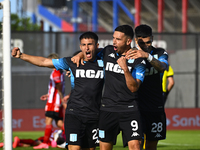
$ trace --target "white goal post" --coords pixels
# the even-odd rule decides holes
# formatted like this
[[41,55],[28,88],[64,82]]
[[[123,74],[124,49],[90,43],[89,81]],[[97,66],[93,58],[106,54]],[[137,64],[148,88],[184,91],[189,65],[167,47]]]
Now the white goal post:
[[3,13],[2,35],[3,47],[2,51],[3,53],[3,76],[2,74],[3,82],[2,88],[3,94],[2,92],[3,100],[3,116],[2,116],[4,124],[3,126],[4,150],[12,150],[12,101],[11,82],[11,48],[10,44],[11,34],[10,15],[10,2],[9,0],[5,0],[0,4],[2,5]]

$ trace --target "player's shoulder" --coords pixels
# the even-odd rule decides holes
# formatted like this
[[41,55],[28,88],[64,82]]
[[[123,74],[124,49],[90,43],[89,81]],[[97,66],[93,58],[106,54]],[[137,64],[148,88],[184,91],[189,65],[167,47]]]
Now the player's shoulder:
[[173,72],[173,67],[172,69],[171,65],[168,66],[168,71],[171,72]]
[[113,45],[108,45],[102,49],[101,54],[104,54],[102,55],[107,56],[112,53],[114,54],[115,53]]
[[153,53],[156,54],[163,54],[168,55],[166,50],[164,48],[156,47],[158,48],[152,47]]
[[73,57],[63,57],[63,60],[68,61],[68,62],[72,60],[70,59]]
[[141,64],[146,65],[146,60],[143,58],[139,58],[135,59],[135,61],[137,64]]
[[155,51],[159,52],[160,51],[165,51],[165,49],[160,47],[153,47],[152,45],[152,50]]
[[103,48],[113,48],[113,45],[108,45]]
[[67,61],[67,62],[71,60],[71,57],[62,57],[64,58],[55,59],[53,60],[59,62],[57,63],[62,63]]
[[62,63],[65,64],[69,65],[74,63],[71,61],[71,59],[73,57],[63,57],[62,59]]
[[107,45],[106,48],[105,46],[103,50],[105,51],[106,49],[106,51],[113,50],[114,50],[114,49],[113,45]]

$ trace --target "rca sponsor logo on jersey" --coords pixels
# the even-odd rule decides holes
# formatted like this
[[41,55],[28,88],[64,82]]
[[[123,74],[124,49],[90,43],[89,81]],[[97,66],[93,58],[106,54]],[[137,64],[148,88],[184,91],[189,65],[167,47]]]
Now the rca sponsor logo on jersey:
[[89,69],[87,70],[81,69],[77,69],[76,72],[76,78],[98,78],[103,79],[104,75],[103,70],[97,70],[97,71]]
[[166,121],[168,130],[169,129],[200,129],[200,109],[166,109],[166,112],[167,119]]
[[[122,68],[117,64],[111,63],[112,62],[108,62],[107,61],[105,70],[108,71],[112,71],[112,72],[124,74],[124,72]],[[129,71],[131,71],[132,67],[128,66]]]

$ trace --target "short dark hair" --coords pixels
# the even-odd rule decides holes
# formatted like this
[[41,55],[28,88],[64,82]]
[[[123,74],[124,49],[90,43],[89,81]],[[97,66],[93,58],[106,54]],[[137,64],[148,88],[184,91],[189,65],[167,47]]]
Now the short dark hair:
[[127,25],[120,25],[122,26],[119,26],[114,30],[117,31],[124,33],[127,37],[128,35],[132,40],[134,36],[133,28],[131,26]]
[[142,24],[138,26],[135,28],[135,33],[136,37],[140,37],[144,38],[152,36],[152,28],[149,26],[145,24]]
[[94,39],[96,44],[98,43],[98,37],[96,33],[89,31],[88,32],[84,32],[79,38],[80,42],[82,39]]

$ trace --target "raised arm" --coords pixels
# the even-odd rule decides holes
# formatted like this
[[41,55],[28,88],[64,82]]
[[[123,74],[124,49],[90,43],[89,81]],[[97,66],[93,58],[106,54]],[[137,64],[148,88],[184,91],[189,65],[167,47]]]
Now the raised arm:
[[52,59],[47,58],[39,56],[35,56],[26,54],[25,53],[21,53],[20,49],[18,47],[15,47],[12,49],[12,53],[11,53],[14,58],[19,58],[25,61],[37,66],[42,67],[54,68],[54,66],[52,62]]

